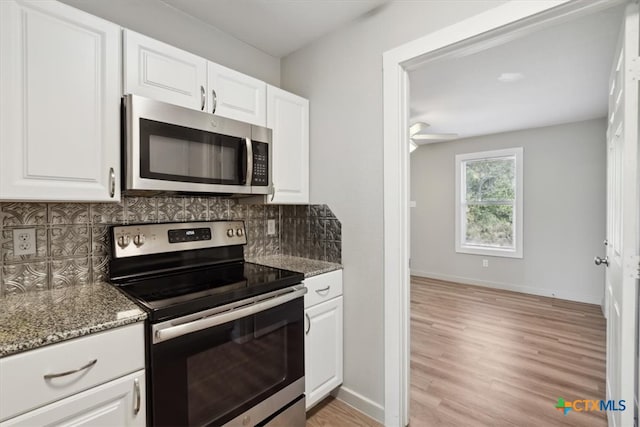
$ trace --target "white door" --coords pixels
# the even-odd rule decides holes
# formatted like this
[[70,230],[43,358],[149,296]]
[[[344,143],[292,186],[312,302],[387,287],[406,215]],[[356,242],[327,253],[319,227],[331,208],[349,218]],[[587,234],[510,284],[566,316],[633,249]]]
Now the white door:
[[619,400],[624,400],[625,411],[608,411],[609,425],[615,427],[634,426],[636,368],[635,364],[637,295],[638,255],[638,81],[640,75],[637,64],[639,51],[638,16],[638,5],[628,5],[610,79],[609,116],[607,135],[607,243],[606,253],[608,264],[606,273],[605,312],[607,316],[607,368],[606,375],[607,399],[616,400],[616,408],[621,408]]
[[87,427],[95,427],[99,426],[110,427],[114,426],[129,427],[146,426],[145,385],[145,371],[141,370],[129,375],[90,389],[67,398],[0,423],[0,427],[62,426]]
[[206,59],[151,38],[128,30],[124,30],[124,94],[130,93],[157,100],[193,109],[204,110],[206,106],[207,68],[207,63]]
[[21,0],[9,1],[2,0],[0,7],[0,200],[17,200],[119,201],[120,151],[121,31],[119,26],[61,3],[52,1]]
[[262,81],[212,62],[208,62],[208,111],[217,115],[266,127],[266,83]]
[[309,202],[309,101],[298,96],[269,85],[267,89],[267,127],[273,129],[272,154],[272,179],[274,190],[273,196],[269,198],[269,202],[279,204],[305,204]]
[[305,333],[305,383],[306,405],[307,409],[314,405],[342,383],[343,377],[343,365],[342,361],[343,349],[343,297],[339,296],[328,301],[320,303],[305,310],[305,315],[307,322]]

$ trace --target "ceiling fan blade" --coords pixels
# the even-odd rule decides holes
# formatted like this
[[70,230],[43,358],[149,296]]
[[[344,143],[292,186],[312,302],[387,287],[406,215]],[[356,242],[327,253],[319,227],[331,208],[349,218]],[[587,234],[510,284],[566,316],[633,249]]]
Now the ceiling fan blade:
[[419,134],[424,131],[430,126],[428,123],[420,122],[416,122],[409,127],[409,132],[411,136]]
[[441,134],[420,134],[414,135],[410,138],[416,141],[424,141],[445,140],[457,139],[459,135],[455,133],[443,133]]

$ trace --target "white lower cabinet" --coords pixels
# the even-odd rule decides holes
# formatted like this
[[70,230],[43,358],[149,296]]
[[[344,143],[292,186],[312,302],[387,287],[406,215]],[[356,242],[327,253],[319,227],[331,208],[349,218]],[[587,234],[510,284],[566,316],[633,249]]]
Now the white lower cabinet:
[[45,425],[52,426],[141,426],[146,425],[145,394],[144,323],[137,323],[0,358],[0,427]]
[[[323,286],[330,277],[330,282],[339,288],[339,295],[307,307],[305,311],[305,383],[306,405],[308,410],[343,383],[343,304],[341,276],[341,270],[323,275],[312,277],[308,284],[308,280],[304,280],[309,292],[304,298],[317,294],[328,293],[326,287],[331,285]],[[335,281],[339,275],[339,284]]]
[[142,426],[146,425],[145,408],[145,370],[134,373],[80,393],[17,417],[0,424],[0,427],[37,426],[109,426]]

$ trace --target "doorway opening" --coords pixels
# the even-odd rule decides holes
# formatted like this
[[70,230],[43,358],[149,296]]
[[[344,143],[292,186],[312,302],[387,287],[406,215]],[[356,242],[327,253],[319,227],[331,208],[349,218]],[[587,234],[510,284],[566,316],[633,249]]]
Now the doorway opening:
[[[464,58],[485,52],[496,46],[505,44],[554,26],[565,27],[566,23],[623,3],[593,2],[587,5],[570,3],[560,6],[556,4],[520,5],[505,5],[396,49],[385,54],[385,310],[385,424],[390,425],[404,425],[408,422],[409,334],[409,276],[408,259],[411,252],[412,269],[416,268],[416,259],[409,245],[409,178],[407,173],[410,163],[407,146],[400,141],[409,141],[408,121],[415,112],[417,117],[422,112],[410,110],[409,98],[411,74],[425,65],[433,71],[446,62],[464,62]],[[532,293],[600,303],[597,291],[587,296],[552,287],[544,290],[520,289]],[[435,125],[431,130],[433,134],[461,134],[466,131]],[[531,129],[561,126],[561,122],[530,124]],[[423,117],[420,121],[436,123],[438,117]],[[476,128],[486,127],[487,122],[477,122]],[[454,238],[443,244],[454,246]],[[497,130],[502,134],[515,128]],[[580,123],[596,118],[581,118]],[[450,172],[449,177],[453,180],[454,174]],[[511,73],[505,70],[501,74]]]

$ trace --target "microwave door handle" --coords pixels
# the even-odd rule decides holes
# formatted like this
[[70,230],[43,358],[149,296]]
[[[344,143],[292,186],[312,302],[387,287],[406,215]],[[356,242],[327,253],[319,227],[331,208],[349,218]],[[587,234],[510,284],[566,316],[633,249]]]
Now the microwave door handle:
[[240,185],[246,185],[247,181],[247,176],[248,168],[247,170],[248,157],[248,153],[245,138],[239,138],[238,147],[239,153],[237,168],[238,166],[238,179]]
[[246,164],[245,181],[245,185],[250,186],[252,185],[253,165],[253,149],[252,140],[249,138],[245,138],[246,148],[245,152],[246,154],[246,159],[245,166]]

